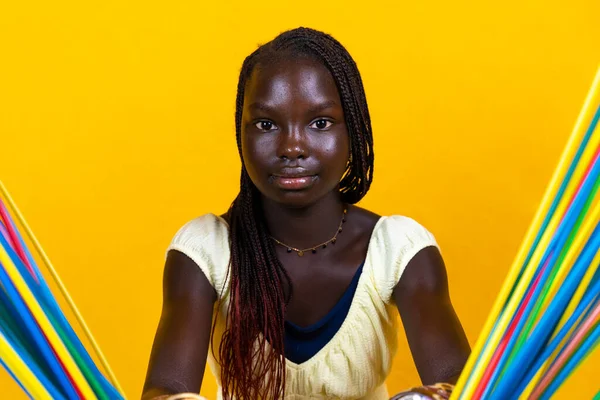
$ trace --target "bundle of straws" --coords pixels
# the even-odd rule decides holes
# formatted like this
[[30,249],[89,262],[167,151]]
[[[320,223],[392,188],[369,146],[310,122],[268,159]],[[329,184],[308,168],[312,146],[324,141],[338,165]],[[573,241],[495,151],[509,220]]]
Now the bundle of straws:
[[[49,260],[1,182],[0,183],[0,363],[16,381],[30,398],[43,400],[50,399],[93,399],[114,400],[123,399],[122,392],[115,377],[81,316]],[[36,249],[39,257],[45,263],[80,324],[113,383],[109,383],[99,370],[58,305],[12,217],[9,208],[17,219]]]
[[576,124],[538,210],[467,364],[452,395],[452,399],[549,399],[600,341],[600,198],[598,191],[600,183],[600,129],[597,124],[600,117],[600,67]]

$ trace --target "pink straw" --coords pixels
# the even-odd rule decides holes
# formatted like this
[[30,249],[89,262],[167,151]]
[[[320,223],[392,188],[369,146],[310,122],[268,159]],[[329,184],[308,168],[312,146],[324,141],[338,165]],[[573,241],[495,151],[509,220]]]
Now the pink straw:
[[593,325],[598,322],[597,319],[600,315],[600,301],[575,333],[572,339],[564,349],[560,355],[555,361],[550,369],[546,373],[529,398],[539,398],[543,392],[563,366],[567,362],[569,358],[583,340]]

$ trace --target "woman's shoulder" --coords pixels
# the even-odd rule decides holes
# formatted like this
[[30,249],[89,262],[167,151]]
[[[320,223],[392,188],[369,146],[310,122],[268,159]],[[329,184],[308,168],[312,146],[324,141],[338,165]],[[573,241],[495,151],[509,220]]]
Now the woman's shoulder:
[[229,259],[229,238],[227,222],[223,218],[212,213],[207,213],[194,218],[185,223],[176,233],[167,249],[167,252],[174,250],[184,254],[196,263],[206,276],[214,288],[220,287],[224,278]]
[[228,242],[228,225],[226,220],[221,217],[213,213],[207,213],[196,217],[186,222],[175,234],[172,240],[170,248],[184,248],[199,251],[203,248],[209,246],[216,246],[220,250],[221,245]]
[[408,264],[424,248],[438,246],[435,237],[431,232],[415,219],[405,215],[397,214],[379,216],[373,230],[367,255],[371,265],[374,278],[373,283],[381,298],[387,303],[391,301],[392,293]]
[[186,221],[178,230],[175,235],[175,239],[179,236],[194,236],[198,235],[203,236],[209,235],[215,233],[221,233],[223,230],[228,231],[228,224],[224,216],[220,216],[213,213],[205,213]]
[[407,215],[397,214],[391,214],[393,215],[386,216],[382,218],[382,230],[391,236],[390,239],[396,239],[405,238],[409,239],[411,238],[416,239],[420,238],[427,239],[432,239],[433,235],[429,229],[416,219]]

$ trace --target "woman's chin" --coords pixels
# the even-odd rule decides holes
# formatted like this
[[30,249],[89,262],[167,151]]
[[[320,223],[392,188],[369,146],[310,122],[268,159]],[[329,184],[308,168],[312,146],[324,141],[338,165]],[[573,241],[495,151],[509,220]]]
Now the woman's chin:
[[314,204],[318,201],[319,197],[313,194],[308,191],[287,191],[280,194],[275,201],[280,204],[290,208],[305,208],[310,206]]

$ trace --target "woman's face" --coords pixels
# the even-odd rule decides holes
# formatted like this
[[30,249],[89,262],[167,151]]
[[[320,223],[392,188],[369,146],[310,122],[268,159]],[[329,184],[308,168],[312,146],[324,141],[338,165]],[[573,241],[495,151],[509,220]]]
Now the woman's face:
[[290,206],[299,207],[311,205],[337,188],[349,160],[349,139],[340,98],[336,85],[328,69],[317,61],[303,57],[293,60],[282,60],[265,65],[257,65],[246,84],[242,120],[242,151],[244,164],[253,183],[267,199]]

